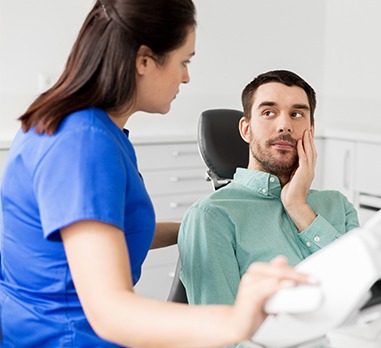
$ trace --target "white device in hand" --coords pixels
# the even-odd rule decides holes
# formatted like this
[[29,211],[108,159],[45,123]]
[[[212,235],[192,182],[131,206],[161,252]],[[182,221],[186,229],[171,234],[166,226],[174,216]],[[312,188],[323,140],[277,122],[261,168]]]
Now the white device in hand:
[[[356,314],[370,297],[370,289],[375,282],[381,278],[381,210],[361,228],[354,229],[329,245],[310,256],[295,267],[299,271],[310,275],[319,280],[319,288],[321,292],[321,304],[316,308],[317,296],[312,304],[307,304],[308,298],[304,294],[305,288],[299,287],[283,289],[270,300],[266,306],[266,311],[279,314],[273,316],[269,316],[250,341],[269,348],[278,348],[293,347],[323,337],[328,333],[344,324],[352,315]],[[293,309],[293,305],[298,306],[297,310]],[[296,299],[300,295],[298,305]],[[308,291],[315,291],[311,287]]]
[[323,291],[319,285],[300,285],[290,288],[285,288],[277,292],[274,296],[269,299],[265,305],[265,311],[269,314],[291,313],[294,314],[307,313],[315,311],[319,309],[323,302]]

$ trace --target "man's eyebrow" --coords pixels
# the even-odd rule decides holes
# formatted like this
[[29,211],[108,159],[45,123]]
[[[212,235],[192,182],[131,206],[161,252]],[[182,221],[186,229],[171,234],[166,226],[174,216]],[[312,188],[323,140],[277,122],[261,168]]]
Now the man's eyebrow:
[[259,109],[263,107],[270,106],[276,106],[277,104],[276,102],[270,101],[264,101],[260,103],[257,108]]
[[[272,101],[264,101],[260,103],[257,108],[259,109],[263,107],[268,107],[268,106],[272,107],[273,106],[277,106],[278,104],[276,102]],[[295,109],[310,110],[310,108],[307,104],[301,103],[296,103],[298,104],[294,104],[291,106]]]
[[306,104],[295,104],[294,103],[293,108],[298,109],[310,110],[310,107]]

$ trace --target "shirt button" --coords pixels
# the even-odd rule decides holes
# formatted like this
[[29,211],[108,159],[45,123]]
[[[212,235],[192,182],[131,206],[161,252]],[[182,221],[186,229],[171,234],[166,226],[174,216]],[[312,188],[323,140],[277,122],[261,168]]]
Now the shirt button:
[[270,177],[270,179],[269,179],[272,184],[275,180],[275,178],[274,177]]
[[320,241],[320,237],[319,236],[315,236],[314,239],[315,242],[319,242]]
[[266,193],[268,191],[265,189],[266,188],[262,189],[262,193]]
[[310,242],[306,242],[307,247],[311,247],[311,243]]

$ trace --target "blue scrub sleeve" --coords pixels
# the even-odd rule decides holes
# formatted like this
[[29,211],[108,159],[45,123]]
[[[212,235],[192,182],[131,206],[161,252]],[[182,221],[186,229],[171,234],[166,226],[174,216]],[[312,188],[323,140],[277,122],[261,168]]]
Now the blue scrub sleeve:
[[81,220],[96,220],[114,225],[123,230],[125,195],[127,182],[126,178],[127,174],[122,157],[121,150],[110,134],[98,129],[90,129],[85,132],[79,129],[70,133],[58,134],[59,138],[40,161],[33,177],[33,183],[39,207],[40,216],[43,228],[44,237],[54,240],[60,240],[59,229]]

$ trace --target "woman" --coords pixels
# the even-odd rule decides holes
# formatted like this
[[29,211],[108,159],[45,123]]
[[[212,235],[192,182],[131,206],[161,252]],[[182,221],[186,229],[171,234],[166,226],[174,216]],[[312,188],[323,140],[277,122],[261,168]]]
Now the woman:
[[132,289],[140,276],[141,265],[150,247],[167,246],[176,243],[179,225],[172,223],[156,224],[153,207],[138,171],[134,150],[123,127],[131,115],[137,111],[166,114],[181,85],[189,81],[187,65],[194,54],[195,40],[195,9],[191,0],[105,0],[96,3],[86,19],[62,75],[52,88],[38,97],[21,117],[22,129],[15,138],[3,178],[2,197],[4,229],[0,294],[3,347],[113,347],[120,346],[147,347],[208,347],[235,343],[250,337],[264,319],[263,304],[268,297],[289,282],[306,282],[307,278],[290,269],[282,257],[269,264],[254,264],[243,279],[235,305],[201,307],[159,302],[137,296]]

